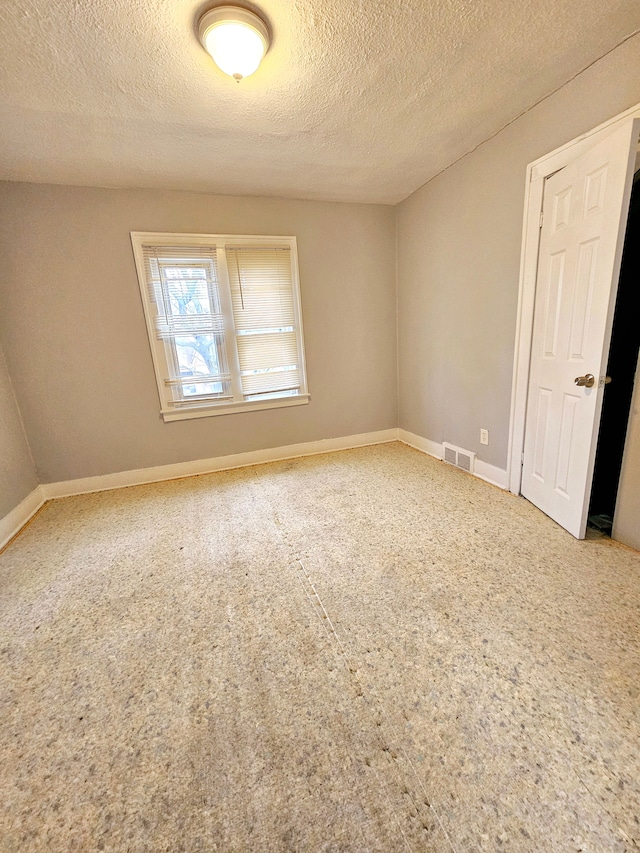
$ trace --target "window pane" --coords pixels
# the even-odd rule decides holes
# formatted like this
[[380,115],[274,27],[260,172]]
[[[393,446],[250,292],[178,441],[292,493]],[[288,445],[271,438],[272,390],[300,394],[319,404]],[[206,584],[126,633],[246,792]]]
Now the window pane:
[[226,393],[226,385],[221,382],[210,382],[206,383],[200,382],[190,382],[182,384],[182,393],[184,397],[195,397],[199,395],[204,395],[208,396],[217,395],[222,395]]
[[214,335],[193,335],[191,336],[179,336],[175,338],[177,356],[181,376],[207,375],[220,373],[215,339]]
[[162,265],[162,270],[170,300],[169,308],[172,315],[177,316],[210,314],[212,311],[208,286],[206,269],[201,266],[168,266]]

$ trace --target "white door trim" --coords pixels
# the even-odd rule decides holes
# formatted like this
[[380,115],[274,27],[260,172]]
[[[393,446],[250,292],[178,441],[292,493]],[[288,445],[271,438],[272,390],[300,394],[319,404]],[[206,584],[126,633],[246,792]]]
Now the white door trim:
[[528,385],[540,232],[540,219],[542,208],[544,182],[546,178],[566,165],[630,118],[640,118],[640,103],[624,112],[535,161],[527,166],[517,315],[508,449],[507,472],[509,492],[520,495],[526,408]]

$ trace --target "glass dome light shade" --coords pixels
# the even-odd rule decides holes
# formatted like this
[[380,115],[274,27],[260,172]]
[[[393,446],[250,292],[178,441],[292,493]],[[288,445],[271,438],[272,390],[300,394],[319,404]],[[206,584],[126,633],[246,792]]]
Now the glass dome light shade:
[[253,74],[258,67],[269,46],[269,34],[265,23],[256,14],[244,9],[226,6],[212,9],[205,13],[199,23],[199,36],[204,47],[222,71],[238,80]]

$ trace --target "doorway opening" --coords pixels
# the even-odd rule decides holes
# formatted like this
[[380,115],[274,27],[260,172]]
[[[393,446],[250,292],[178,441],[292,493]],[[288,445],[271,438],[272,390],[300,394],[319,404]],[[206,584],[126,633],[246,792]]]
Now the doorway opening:
[[640,325],[637,319],[637,293],[640,274],[640,170],[635,172],[624,244],[607,370],[607,376],[611,377],[611,382],[605,389],[597,446],[588,517],[588,526],[607,535],[611,535],[628,423],[631,409],[636,369],[640,347]]

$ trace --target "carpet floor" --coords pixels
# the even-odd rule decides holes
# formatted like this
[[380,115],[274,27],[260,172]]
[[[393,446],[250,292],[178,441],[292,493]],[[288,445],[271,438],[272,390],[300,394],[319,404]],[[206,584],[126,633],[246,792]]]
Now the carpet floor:
[[379,851],[507,851],[623,853],[640,849],[640,554],[604,539],[578,542],[528,503],[402,445],[396,443],[50,502],[0,557],[0,850],[12,853],[75,851]]

